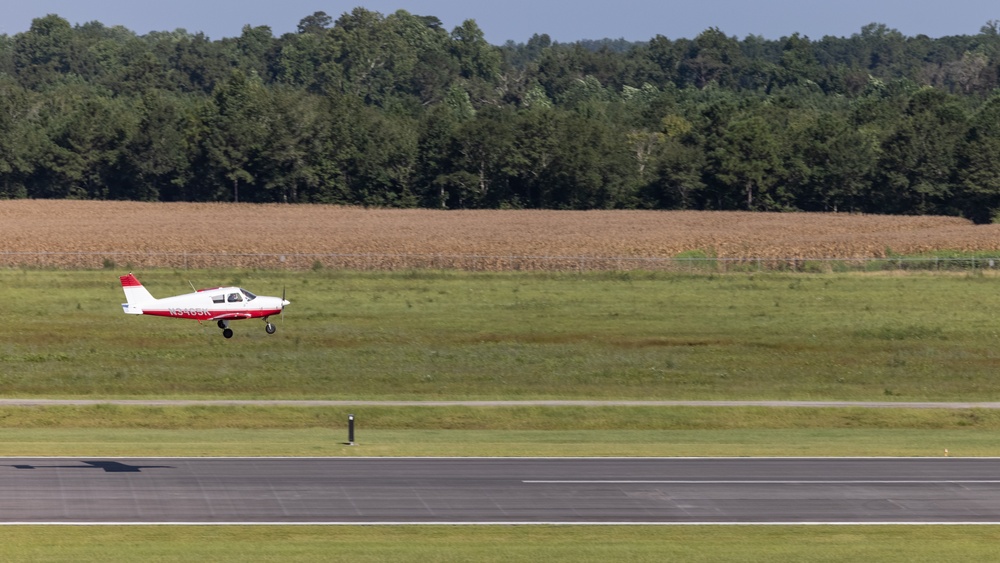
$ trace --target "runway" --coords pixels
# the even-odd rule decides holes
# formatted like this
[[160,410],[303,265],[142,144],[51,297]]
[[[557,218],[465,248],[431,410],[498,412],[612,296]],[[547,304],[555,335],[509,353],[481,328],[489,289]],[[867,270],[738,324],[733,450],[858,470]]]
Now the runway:
[[50,458],[0,458],[0,524],[699,524],[1000,523],[1000,459],[968,458],[845,459],[761,458],[151,458],[122,459]]

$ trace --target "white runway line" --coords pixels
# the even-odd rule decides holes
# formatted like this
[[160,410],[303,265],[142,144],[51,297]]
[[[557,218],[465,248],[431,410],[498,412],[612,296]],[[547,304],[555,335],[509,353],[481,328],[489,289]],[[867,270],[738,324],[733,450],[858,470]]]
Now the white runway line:
[[678,485],[703,484],[712,485],[721,484],[742,485],[765,484],[796,485],[825,484],[837,485],[906,484],[1000,484],[1000,480],[521,480],[525,484],[674,484]]

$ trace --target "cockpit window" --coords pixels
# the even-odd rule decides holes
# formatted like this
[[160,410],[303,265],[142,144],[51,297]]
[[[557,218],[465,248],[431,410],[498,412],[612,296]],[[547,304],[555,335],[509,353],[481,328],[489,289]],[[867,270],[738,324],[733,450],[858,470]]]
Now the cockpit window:
[[228,296],[228,302],[242,302],[243,300],[242,296],[238,293],[230,293]]
[[240,291],[246,296],[246,301],[251,301],[256,298],[256,295],[240,287]]

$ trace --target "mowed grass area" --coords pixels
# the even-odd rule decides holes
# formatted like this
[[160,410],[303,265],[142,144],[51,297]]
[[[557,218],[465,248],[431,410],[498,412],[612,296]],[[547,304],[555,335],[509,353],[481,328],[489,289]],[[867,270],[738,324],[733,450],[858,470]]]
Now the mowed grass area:
[[233,322],[236,337],[225,341],[214,323],[124,315],[117,271],[56,271],[0,270],[0,287],[6,306],[0,333],[0,395],[9,397],[415,399],[682,399],[937,400],[1000,401],[1000,322],[997,317],[999,279],[990,275],[734,274],[568,274],[425,272],[394,273],[227,271],[148,271],[136,273],[156,297],[190,292],[189,281],[198,287],[237,284],[259,294],[286,294],[291,301],[275,335],[266,335],[259,320]]
[[281,430],[246,430],[214,429],[206,431],[60,429],[5,430],[0,445],[0,456],[13,457],[53,456],[58,457],[353,457],[705,457],[943,457],[1000,457],[997,432],[863,429],[842,430],[638,431],[462,431],[366,430],[357,434],[355,447],[346,445],[347,432],[315,429]]
[[[1000,456],[1000,411],[988,410],[824,408],[698,407],[523,407],[392,407],[360,406],[349,408],[241,407],[145,407],[100,405],[89,407],[11,407],[0,409],[0,456],[562,456],[639,456],[662,457],[695,456],[944,456]],[[347,446],[347,412],[356,415],[356,447]]]
[[149,561],[347,561],[361,563],[423,561],[547,561],[590,562],[625,561],[746,562],[799,561],[803,562],[874,561],[884,562],[995,561],[1000,554],[1000,530],[992,526],[892,526],[766,527],[537,526],[315,527],[191,527],[109,527],[0,527],[0,538],[4,543],[5,558],[14,561],[106,561],[110,560]]

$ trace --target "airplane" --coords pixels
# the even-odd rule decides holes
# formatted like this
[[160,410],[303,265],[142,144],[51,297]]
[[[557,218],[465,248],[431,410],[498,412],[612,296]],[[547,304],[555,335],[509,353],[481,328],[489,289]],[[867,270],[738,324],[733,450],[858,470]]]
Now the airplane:
[[216,321],[226,339],[233,337],[233,331],[229,326],[229,321],[252,318],[263,318],[265,325],[265,332],[273,335],[277,328],[268,320],[270,316],[282,313],[284,307],[291,303],[283,297],[263,296],[258,296],[242,288],[236,287],[219,287],[197,290],[191,293],[158,299],[153,297],[135,276],[131,273],[119,277],[127,300],[122,306],[125,314],[144,315],[190,319],[201,321]]

